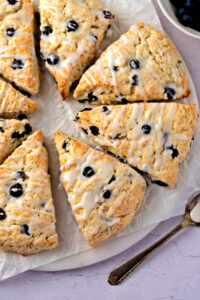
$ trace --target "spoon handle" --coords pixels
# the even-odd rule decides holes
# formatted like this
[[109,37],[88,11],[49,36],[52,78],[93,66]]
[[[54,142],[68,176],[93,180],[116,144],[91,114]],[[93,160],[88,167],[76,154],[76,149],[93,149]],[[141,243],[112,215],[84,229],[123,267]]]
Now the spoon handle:
[[177,226],[171,231],[164,236],[159,240],[154,243],[149,247],[145,250],[137,255],[133,258],[128,261],[124,264],[114,270],[109,274],[108,281],[111,285],[116,285],[120,283],[137,267],[147,258],[161,246],[179,231],[189,224],[184,220],[184,221]]

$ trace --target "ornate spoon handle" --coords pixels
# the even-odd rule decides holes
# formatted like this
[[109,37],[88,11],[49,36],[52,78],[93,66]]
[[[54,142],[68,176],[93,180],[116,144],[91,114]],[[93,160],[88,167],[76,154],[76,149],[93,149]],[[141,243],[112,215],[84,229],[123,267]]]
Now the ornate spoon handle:
[[108,282],[112,285],[116,285],[120,283],[137,267],[147,258],[153,253],[161,246],[179,231],[190,224],[189,220],[185,219],[184,221],[177,226],[171,231],[159,240],[157,241],[148,248],[134,257],[124,264],[117,268],[111,272],[108,278]]

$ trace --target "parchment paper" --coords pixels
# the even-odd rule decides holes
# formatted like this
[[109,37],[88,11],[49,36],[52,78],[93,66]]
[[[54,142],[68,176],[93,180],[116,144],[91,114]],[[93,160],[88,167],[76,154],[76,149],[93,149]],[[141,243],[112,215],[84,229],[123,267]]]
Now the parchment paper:
[[[86,138],[73,123],[74,115],[84,106],[75,101],[71,95],[65,103],[61,101],[57,90],[56,83],[48,71],[44,71],[44,78],[42,82],[40,95],[32,98],[37,100],[39,107],[38,111],[31,116],[30,120],[34,130],[39,129],[43,131],[45,143],[49,154],[49,170],[51,175],[53,196],[56,209],[57,221],[57,229],[59,236],[59,244],[56,249],[27,257],[23,257],[15,254],[0,252],[0,280],[10,277],[30,269],[38,267],[54,261],[58,259],[78,253],[90,248],[85,241],[72,214],[65,191],[59,181],[60,174],[58,156],[53,139],[53,133],[57,130],[61,130],[68,134],[78,137],[83,140]],[[200,168],[200,142],[198,138],[200,131],[200,126],[198,126],[195,140],[185,162],[181,164],[179,178],[177,186],[174,190],[170,190],[150,184],[141,208],[130,225],[123,231],[112,237],[111,239],[136,231],[149,225],[154,224],[166,219],[183,213],[185,204],[191,193],[200,188],[199,172]],[[122,33],[126,32],[131,25],[138,21],[143,21],[153,26],[162,31],[162,28],[153,6],[150,0],[102,0],[109,9],[116,12],[117,19],[112,27],[113,35],[105,40],[102,46],[102,50],[106,48],[110,43],[119,38]],[[187,101],[191,103],[195,102],[192,95]]]

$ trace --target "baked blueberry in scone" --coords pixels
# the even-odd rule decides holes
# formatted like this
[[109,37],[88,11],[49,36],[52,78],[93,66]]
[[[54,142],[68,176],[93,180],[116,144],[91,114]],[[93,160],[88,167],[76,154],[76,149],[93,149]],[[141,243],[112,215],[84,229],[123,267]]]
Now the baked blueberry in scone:
[[8,155],[13,152],[13,150],[19,146],[22,142],[22,141],[26,139],[29,134],[31,133],[32,129],[27,119],[22,120],[18,120],[12,119],[11,120],[5,119],[0,119],[0,165]]
[[28,137],[4,162],[0,167],[0,249],[4,251],[13,252],[24,255],[35,253],[56,247],[57,243],[57,237],[55,225],[55,214],[48,171],[48,158],[47,153],[42,144],[43,140],[41,131],[37,131]]
[[0,79],[0,117],[7,118],[11,118],[18,117],[20,114],[27,115],[37,110],[38,106],[38,104],[34,101],[33,101],[23,94],[12,87],[12,85]]
[[65,100],[69,93],[70,88],[73,82],[77,81],[81,76],[86,67],[90,64],[93,58],[94,58],[108,28],[114,18],[113,14],[104,8],[102,4],[96,0],[57,0],[40,0],[41,26],[41,50],[42,56],[46,62],[46,66],[56,79],[61,98]]
[[[191,105],[172,103],[136,103],[134,104],[112,106],[100,106],[89,111],[85,110],[78,113],[75,122],[88,133],[89,137],[107,150],[118,156],[126,161],[141,172],[146,173],[150,176],[153,181],[163,186],[173,187],[177,181],[179,163],[184,160],[190,148],[190,144],[197,124],[198,115],[195,103]],[[95,132],[92,128],[96,127]]]
[[134,102],[142,100],[144,101],[159,100],[175,100],[188,95],[187,86],[187,74],[181,57],[173,43],[154,28],[148,26],[143,23],[138,23],[131,26],[128,32],[122,35],[120,39],[107,48],[93,66],[90,67],[83,75],[78,85],[75,90],[74,95],[80,102],[95,104],[105,104]]
[[61,132],[55,132],[54,137],[56,145],[59,155],[61,171],[61,181],[64,185],[66,191],[68,195],[68,200],[71,205],[72,210],[85,238],[90,246],[94,246],[98,243],[106,239],[110,236],[126,227],[131,221],[136,212],[139,208],[143,199],[146,188],[145,180],[134,170],[128,166],[121,163],[114,158],[91,148],[85,144],[73,138],[67,136]]
[[39,72],[34,43],[34,17],[33,6],[30,0],[17,0],[13,1],[7,0],[1,0],[0,3],[0,74],[11,82],[13,82],[20,88],[32,94],[36,94],[39,90]]

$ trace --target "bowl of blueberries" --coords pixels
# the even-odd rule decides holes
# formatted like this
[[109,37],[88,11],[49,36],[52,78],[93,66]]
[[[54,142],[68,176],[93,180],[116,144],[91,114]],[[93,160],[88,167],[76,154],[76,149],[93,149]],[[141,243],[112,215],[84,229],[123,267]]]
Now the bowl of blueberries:
[[200,0],[158,0],[158,3],[165,16],[178,28],[185,33],[193,37],[200,39]]

